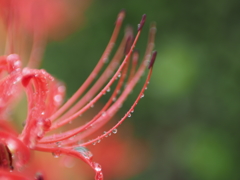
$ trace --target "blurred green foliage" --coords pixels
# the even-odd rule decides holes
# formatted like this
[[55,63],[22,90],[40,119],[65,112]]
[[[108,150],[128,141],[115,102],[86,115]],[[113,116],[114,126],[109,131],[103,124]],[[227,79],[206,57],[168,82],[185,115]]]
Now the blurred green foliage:
[[[228,179],[235,180],[240,179],[239,167],[240,167],[239,149],[240,145],[239,121],[240,113],[240,95],[239,91],[240,69],[240,19],[240,0],[204,0],[200,1],[184,0],[180,1],[176,0],[169,1],[165,0],[132,1],[124,0],[95,0],[86,13],[86,24],[77,32],[60,42],[53,42],[49,44],[43,65],[47,70],[67,84],[69,97],[76,90],[92,70],[104,49],[112,32],[117,14],[124,7],[128,13],[124,24],[132,24],[136,32],[137,25],[143,13],[148,15],[146,25],[137,47],[142,55],[147,41],[147,30],[151,21],[157,22],[158,31],[156,41],[156,48],[158,54],[151,82],[143,100],[138,105],[130,121],[134,123],[136,136],[147,140],[152,150],[152,160],[147,170],[132,178],[140,180],[150,179],[155,180],[224,180]],[[133,94],[128,101],[128,106],[122,108],[120,114],[125,112],[135,97]],[[133,93],[138,92],[141,85],[141,82]]]

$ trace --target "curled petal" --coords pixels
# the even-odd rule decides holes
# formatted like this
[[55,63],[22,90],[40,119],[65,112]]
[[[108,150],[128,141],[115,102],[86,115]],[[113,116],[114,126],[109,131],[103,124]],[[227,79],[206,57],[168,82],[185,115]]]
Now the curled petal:
[[1,143],[6,145],[10,151],[16,158],[14,158],[14,160],[17,166],[21,166],[27,162],[29,162],[28,161],[30,157],[30,152],[27,146],[22,142],[15,136],[7,132],[1,131],[0,132],[0,141]]
[[26,88],[27,95],[28,101],[28,115],[24,129],[20,137],[23,141],[25,143],[30,147],[34,147],[35,143],[36,143],[37,139],[41,139],[44,135],[45,131],[49,129],[51,125],[51,121],[48,118],[46,114],[48,105],[47,107],[48,102],[47,101],[49,93],[49,88],[50,84],[54,81],[54,78],[45,71],[43,70],[36,70],[24,68],[23,73],[22,83]]

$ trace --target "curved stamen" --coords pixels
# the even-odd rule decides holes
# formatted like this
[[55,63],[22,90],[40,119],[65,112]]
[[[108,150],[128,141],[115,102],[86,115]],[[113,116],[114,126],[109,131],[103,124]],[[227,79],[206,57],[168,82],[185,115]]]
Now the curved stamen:
[[80,110],[79,111],[68,118],[58,123],[53,124],[53,126],[49,129],[52,130],[62,126],[76,118],[91,107],[91,106],[97,102],[110,87],[117,77],[122,70],[125,65],[129,59],[134,49],[139,37],[141,33],[141,30],[139,30],[130,49],[129,53],[128,53],[120,66],[112,78],[113,79],[110,79],[107,85],[102,89],[100,93],[96,95],[94,99],[86,105]]
[[97,81],[85,95],[72,107],[63,115],[57,120],[60,121],[68,117],[79,110],[84,105],[95,95],[104,84],[112,74],[114,72],[123,56],[123,52],[125,44],[127,39],[132,36],[132,29],[127,27],[125,36],[120,45],[119,48],[116,53],[111,62],[105,70],[101,76]]
[[82,85],[77,91],[62,107],[54,114],[50,117],[51,121],[53,121],[69,108],[81,95],[88,87],[91,84],[95,77],[101,69],[104,64],[105,61],[108,57],[114,45],[119,33],[122,24],[123,18],[124,20],[125,12],[123,11],[121,11],[118,16],[116,23],[116,25],[111,38],[102,56],[97,64],[94,69],[89,76]]
[[128,64],[130,63],[127,63],[127,65],[123,70],[122,76],[121,76],[115,89],[108,101],[105,105],[98,113],[93,119],[86,124],[82,126],[66,132],[62,133],[58,135],[52,135],[44,138],[38,143],[48,143],[57,142],[68,138],[73,136],[82,131],[89,128],[91,125],[92,124],[106,111],[111,104],[113,102],[114,102],[118,93],[118,92],[122,86],[125,78],[127,74]]

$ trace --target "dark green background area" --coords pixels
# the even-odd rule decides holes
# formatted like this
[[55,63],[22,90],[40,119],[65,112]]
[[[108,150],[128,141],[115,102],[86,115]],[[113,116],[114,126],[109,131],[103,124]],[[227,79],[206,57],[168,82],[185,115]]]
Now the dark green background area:
[[[143,180],[147,179],[156,180],[236,180],[240,179],[239,169],[240,165],[239,149],[240,143],[239,122],[240,112],[240,18],[240,0],[204,0],[200,1],[190,0],[149,0],[145,1],[115,0],[95,0],[86,12],[86,23],[79,31],[72,34],[64,40],[59,42],[51,42],[48,46],[45,56],[43,66],[49,72],[66,83],[68,90],[68,97],[78,88],[88,75],[99,59],[109,39],[114,26],[115,19],[118,13],[122,8],[126,9],[127,15],[123,25],[131,24],[136,29],[143,13],[147,13],[147,22],[137,47],[142,57],[147,40],[148,28],[151,22],[156,21],[158,30],[155,49],[159,52],[155,65],[152,79],[144,98],[139,104],[130,120],[134,123],[135,136],[147,140],[150,145],[153,158],[148,168],[142,173],[130,179]],[[131,95],[125,106],[119,111],[120,116],[125,113],[136,96]],[[141,82],[132,94],[140,92],[140,86],[143,82],[143,77]]]

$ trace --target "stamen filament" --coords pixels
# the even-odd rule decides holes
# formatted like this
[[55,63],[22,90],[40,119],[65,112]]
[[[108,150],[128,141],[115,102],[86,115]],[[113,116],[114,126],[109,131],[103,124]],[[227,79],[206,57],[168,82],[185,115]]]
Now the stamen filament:
[[124,11],[121,11],[118,16],[115,28],[108,44],[102,56],[97,64],[94,69],[89,76],[82,85],[77,91],[62,107],[55,113],[50,117],[50,120],[53,121],[58,117],[72,105],[81,95],[88,87],[91,84],[95,77],[101,69],[104,64],[104,60],[107,59],[115,43],[117,36],[118,38],[119,31],[120,31],[123,19],[124,19],[125,13]]

